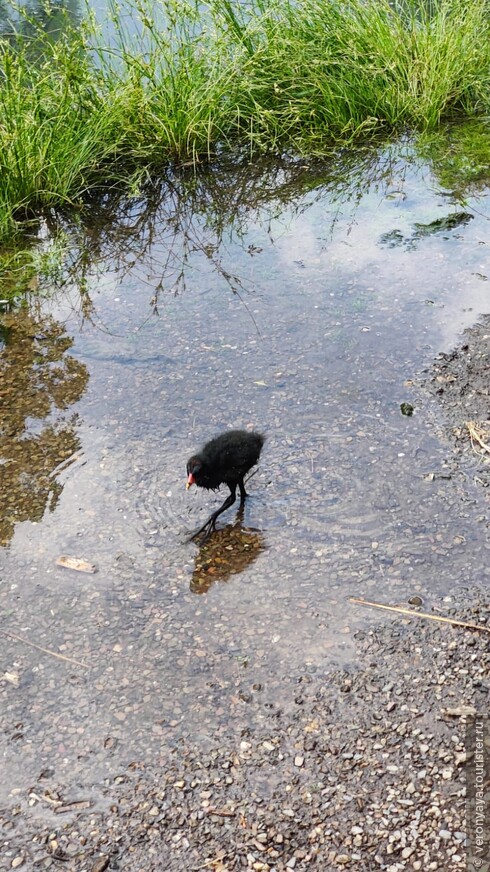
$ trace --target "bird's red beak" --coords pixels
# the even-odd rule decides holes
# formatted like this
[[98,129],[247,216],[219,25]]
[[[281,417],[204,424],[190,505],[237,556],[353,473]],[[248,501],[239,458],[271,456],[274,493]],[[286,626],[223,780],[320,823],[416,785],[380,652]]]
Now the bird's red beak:
[[194,477],[192,473],[189,473],[188,478],[186,485],[186,490],[188,490],[192,485],[196,483]]

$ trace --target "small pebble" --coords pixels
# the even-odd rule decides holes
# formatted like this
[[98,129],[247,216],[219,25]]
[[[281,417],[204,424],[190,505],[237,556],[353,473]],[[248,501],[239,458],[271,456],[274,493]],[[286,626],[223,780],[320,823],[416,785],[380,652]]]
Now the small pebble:
[[421,597],[417,595],[414,595],[408,599],[408,603],[414,606],[419,607],[423,605],[423,601]]

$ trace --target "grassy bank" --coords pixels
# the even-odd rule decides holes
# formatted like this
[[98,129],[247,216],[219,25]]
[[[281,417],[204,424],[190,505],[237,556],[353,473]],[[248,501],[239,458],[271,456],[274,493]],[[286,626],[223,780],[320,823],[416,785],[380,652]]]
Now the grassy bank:
[[441,0],[431,4],[407,0],[393,7],[383,0],[304,0],[296,5],[284,0],[257,0],[244,6],[229,0],[213,0],[205,6],[180,0],[163,0],[156,18],[153,0],[132,0],[132,19],[139,22],[137,39],[116,22],[116,44],[104,46],[92,20],[63,32],[56,40],[31,26],[28,37],[0,41],[0,242],[6,242],[25,221],[45,210],[78,204],[96,190],[114,185],[133,186],[144,176],[159,175],[167,165],[201,161],[220,151],[246,147],[252,155],[260,151],[326,155],[332,146],[401,129],[433,129],[444,116],[483,115],[490,110],[490,14],[486,1]]

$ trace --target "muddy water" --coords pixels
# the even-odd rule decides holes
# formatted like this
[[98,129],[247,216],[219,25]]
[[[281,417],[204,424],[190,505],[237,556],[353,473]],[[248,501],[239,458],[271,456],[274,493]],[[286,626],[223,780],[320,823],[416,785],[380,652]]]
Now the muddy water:
[[[283,688],[307,673],[320,677],[334,661],[356,667],[355,629],[386,618],[349,604],[349,595],[402,603],[418,593],[427,608],[466,584],[488,583],[488,554],[481,496],[472,483],[472,469],[455,471],[450,446],[439,437],[439,413],[420,388],[421,375],[440,351],[449,351],[462,329],[488,310],[486,192],[463,208],[475,217],[433,224],[462,209],[412,155],[391,151],[374,166],[371,179],[313,184],[306,169],[301,192],[288,191],[287,178],[274,179],[260,207],[242,206],[236,188],[226,194],[237,199],[233,222],[215,194],[213,218],[199,191],[192,214],[156,209],[148,225],[137,202],[112,236],[101,233],[91,260],[76,257],[64,289],[54,289],[46,301],[3,315],[1,337],[2,397],[1,621],[2,679],[2,797],[51,780],[79,790],[120,772],[131,761],[155,758],[187,732],[203,742],[220,730],[243,730],[260,721],[262,711],[283,705]],[[227,427],[259,428],[268,437],[242,519],[230,509],[215,534],[201,550],[187,538],[225,496],[185,490],[185,459],[208,438]],[[96,574],[84,574],[56,565],[60,554],[82,558],[98,567]],[[401,414],[402,402],[415,406],[411,417]]]

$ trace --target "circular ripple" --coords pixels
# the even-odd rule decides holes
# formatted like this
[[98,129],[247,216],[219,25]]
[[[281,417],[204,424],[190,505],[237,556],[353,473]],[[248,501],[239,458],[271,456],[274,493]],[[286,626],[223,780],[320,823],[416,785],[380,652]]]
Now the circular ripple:
[[[157,470],[153,469],[142,474],[134,484],[135,505],[137,516],[137,532],[147,545],[160,545],[164,543],[170,544],[174,540],[175,544],[183,540],[194,523],[191,515],[190,504],[186,506],[183,495],[178,493],[175,483],[169,483]],[[185,486],[181,487],[185,496]]]

